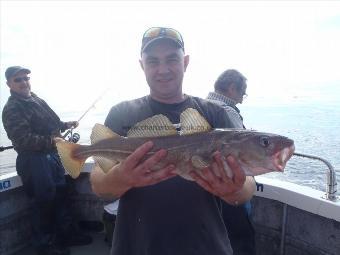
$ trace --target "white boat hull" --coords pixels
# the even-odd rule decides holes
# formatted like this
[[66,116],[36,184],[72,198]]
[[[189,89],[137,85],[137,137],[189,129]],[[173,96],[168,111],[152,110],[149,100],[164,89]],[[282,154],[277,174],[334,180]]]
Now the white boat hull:
[[[256,233],[257,255],[340,255],[340,201],[334,202],[323,199],[323,192],[294,184],[262,177],[256,177],[257,185],[257,191],[252,201],[252,216]],[[30,228],[29,213],[33,213],[29,201],[23,191],[21,180],[15,173],[0,177],[1,188],[0,193],[0,255],[7,255],[17,254],[28,246],[30,238]],[[72,196],[72,210],[79,220],[101,221],[104,202],[92,193],[89,182],[89,174],[92,164],[88,163],[80,177],[74,181]]]

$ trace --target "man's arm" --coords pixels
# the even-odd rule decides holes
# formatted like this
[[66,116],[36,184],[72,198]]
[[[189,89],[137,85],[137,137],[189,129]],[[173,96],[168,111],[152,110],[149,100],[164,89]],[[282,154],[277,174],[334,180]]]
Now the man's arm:
[[233,128],[238,128],[243,129],[243,122],[238,112],[230,106],[226,106],[224,109],[228,116]]
[[40,150],[49,149],[53,148],[54,144],[53,138],[52,136],[36,134],[32,129],[30,123],[26,120],[26,116],[14,106],[10,105],[5,107],[2,113],[2,121],[8,137],[12,142],[14,146],[22,148],[27,148],[30,150]]
[[221,197],[223,200],[232,205],[236,205],[234,206],[240,205],[250,200],[253,196],[256,189],[256,184],[253,176],[246,176],[246,179],[241,189],[241,190],[238,191],[232,194]]
[[77,121],[70,121],[66,122],[60,121],[60,131],[63,132],[68,129],[73,128],[75,128],[79,126],[79,122]]
[[114,167],[106,174],[98,167],[95,167],[91,173],[90,182],[91,180],[92,190],[98,195],[107,198],[119,198],[126,192],[132,188],[137,187],[141,187],[155,184],[172,177],[176,175],[174,165],[169,165],[162,169],[157,171],[151,171],[150,169],[159,162],[166,157],[167,153],[165,150],[160,150],[146,160],[141,162],[153,146],[152,142],[147,142],[138,148],[122,162]]

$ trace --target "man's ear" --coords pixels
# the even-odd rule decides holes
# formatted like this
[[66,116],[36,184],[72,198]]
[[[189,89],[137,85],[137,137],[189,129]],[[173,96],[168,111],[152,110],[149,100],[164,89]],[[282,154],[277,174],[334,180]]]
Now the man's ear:
[[228,85],[225,91],[225,94],[226,96],[231,98],[235,97],[236,93],[237,93],[237,89],[234,83],[230,83],[232,84],[229,84],[229,87]]
[[189,55],[185,55],[184,58],[184,70],[185,72],[189,63],[190,57]]
[[229,89],[231,93],[236,93],[238,91],[236,85],[233,83],[232,82],[229,86]]
[[144,72],[144,66],[142,60],[140,58],[139,62],[142,69]]

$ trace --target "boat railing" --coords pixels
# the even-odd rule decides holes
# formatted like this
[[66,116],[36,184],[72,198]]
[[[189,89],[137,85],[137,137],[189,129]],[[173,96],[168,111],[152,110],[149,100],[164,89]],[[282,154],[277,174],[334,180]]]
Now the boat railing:
[[311,159],[318,160],[322,162],[327,166],[329,170],[327,173],[326,192],[326,193],[322,198],[335,202],[340,198],[337,195],[337,188],[336,173],[333,167],[329,161],[320,157],[312,155],[299,153],[294,153],[293,155],[295,156],[308,158]]

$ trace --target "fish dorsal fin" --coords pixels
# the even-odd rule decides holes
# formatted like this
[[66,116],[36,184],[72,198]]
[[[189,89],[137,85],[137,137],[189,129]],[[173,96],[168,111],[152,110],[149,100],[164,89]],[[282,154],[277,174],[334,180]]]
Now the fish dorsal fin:
[[[115,133],[110,129],[102,124],[96,123],[92,130],[91,137],[90,135],[91,143],[92,144],[93,144],[105,139],[119,137],[119,135]],[[97,162],[100,167],[105,173],[109,171],[112,167],[118,163],[117,161],[102,157],[98,156],[94,156],[93,159]]]
[[105,139],[111,138],[120,137],[119,135],[115,133],[110,129],[102,124],[96,123],[93,128],[90,136],[91,142],[91,144],[93,144]]
[[151,117],[137,123],[128,131],[127,136],[128,137],[154,137],[165,136],[176,135],[177,133],[176,129],[169,119],[165,116],[161,114],[157,115],[155,115]]
[[186,110],[182,112],[180,116],[181,130],[181,135],[188,135],[198,133],[207,132],[211,130],[212,130],[212,128],[205,118],[195,109],[191,108],[187,108]]

